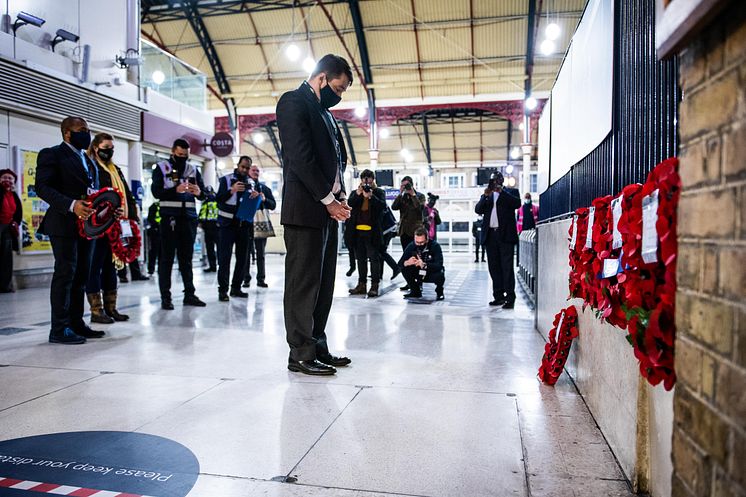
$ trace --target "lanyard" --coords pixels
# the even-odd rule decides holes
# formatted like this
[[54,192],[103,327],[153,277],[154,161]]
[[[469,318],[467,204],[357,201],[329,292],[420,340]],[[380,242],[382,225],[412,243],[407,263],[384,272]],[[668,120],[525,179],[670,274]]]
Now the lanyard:
[[98,169],[94,164],[93,169],[93,174],[91,171],[91,165],[86,159],[84,152],[80,149],[80,157],[85,170],[88,177],[89,183],[91,189],[97,189],[99,182],[98,173]]

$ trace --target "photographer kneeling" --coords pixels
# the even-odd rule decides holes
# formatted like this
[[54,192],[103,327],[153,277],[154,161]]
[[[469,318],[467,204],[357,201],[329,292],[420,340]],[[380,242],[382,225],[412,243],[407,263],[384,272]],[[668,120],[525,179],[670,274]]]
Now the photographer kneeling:
[[403,298],[420,298],[422,294],[422,283],[426,282],[435,283],[437,300],[444,300],[443,288],[445,281],[442,250],[439,244],[433,240],[429,240],[427,231],[421,227],[414,231],[414,241],[407,246],[399,263],[403,275],[407,282],[411,292]]

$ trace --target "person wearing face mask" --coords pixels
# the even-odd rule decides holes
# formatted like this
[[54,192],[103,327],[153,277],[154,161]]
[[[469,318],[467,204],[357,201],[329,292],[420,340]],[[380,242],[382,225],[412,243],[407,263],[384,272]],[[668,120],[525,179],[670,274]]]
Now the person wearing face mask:
[[[109,324],[118,321],[125,321],[129,319],[128,315],[119,313],[117,309],[117,271],[112,256],[112,249],[109,239],[105,236],[95,240],[91,265],[86,286],[86,292],[91,311],[91,323]],[[138,222],[136,201],[121,170],[112,160],[114,153],[114,146],[113,137],[106,133],[97,133],[94,138],[87,153],[96,162],[99,170],[99,188],[112,187],[122,194],[124,201],[117,213],[118,217],[123,220],[133,219]]]
[[93,242],[79,235],[77,223],[78,219],[87,220],[94,212],[86,197],[99,189],[98,167],[85,153],[91,142],[90,132],[86,120],[79,117],[68,117],[61,122],[61,131],[64,141],[59,145],[43,149],[38,153],[35,186],[37,195],[49,205],[40,225],[38,232],[49,236],[55,260],[54,271],[50,289],[51,319],[49,342],[63,344],[82,344],[89,338],[98,338],[104,336],[104,332],[90,329],[83,320],[85,287],[90,267]]
[[534,229],[538,220],[538,216],[539,210],[538,206],[532,203],[532,198],[530,193],[526,193],[524,197],[524,202],[518,212],[517,230],[519,234],[524,230]]
[[7,293],[14,292],[12,285],[13,261],[13,251],[18,249],[18,241],[19,229],[22,219],[22,202],[14,190],[14,186],[17,179],[16,173],[9,169],[1,169],[0,174],[0,293]]
[[254,185],[249,183],[248,172],[252,162],[251,158],[247,156],[241,156],[233,173],[224,176],[219,179],[219,185],[216,197],[218,208],[218,289],[219,301],[229,301],[229,283],[231,259],[235,244],[236,259],[230,284],[230,296],[241,298],[248,298],[248,293],[242,291],[241,287],[246,271],[248,245],[252,239],[253,229],[251,222],[239,219],[236,215],[240,206],[246,199],[246,191]]
[[151,189],[154,197],[159,200],[161,219],[161,252],[158,266],[159,284],[161,299],[161,309],[174,310],[171,293],[171,275],[175,256],[178,257],[179,267],[184,287],[183,305],[203,307],[207,305],[197,297],[193,281],[192,260],[198,220],[195,199],[204,200],[204,184],[200,173],[195,166],[189,163],[189,143],[182,139],[176,139],[172,147],[170,158],[155,165],[153,169]]
[[513,309],[516,297],[515,290],[515,279],[513,265],[515,246],[518,242],[515,212],[521,205],[518,191],[504,188],[504,176],[498,171],[490,180],[488,186],[474,208],[477,215],[483,215],[483,225],[481,235],[481,243],[486,247],[488,267],[493,286],[493,300],[488,303],[492,306],[501,306],[505,309]]
[[328,350],[325,329],[333,299],[337,251],[338,222],[350,218],[350,208],[347,204],[343,176],[347,158],[343,138],[336,121],[328,109],[340,102],[342,94],[353,84],[352,72],[347,61],[339,56],[328,54],[321,58],[309,78],[296,89],[283,94],[278,103],[276,111],[284,165],[281,222],[284,227],[284,237],[287,253],[285,261],[284,315],[287,341],[290,349],[288,370],[311,375],[332,375],[336,373],[336,367],[349,365],[349,358],[333,356]]

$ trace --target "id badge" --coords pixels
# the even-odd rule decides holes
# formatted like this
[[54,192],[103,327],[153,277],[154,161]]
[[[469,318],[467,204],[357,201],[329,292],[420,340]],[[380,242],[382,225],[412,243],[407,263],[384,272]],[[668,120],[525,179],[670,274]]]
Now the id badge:
[[93,195],[99,191],[99,190],[92,188],[88,187],[90,188],[87,188],[87,195],[89,196]]
[[121,238],[129,238],[133,236],[133,234],[129,220],[120,220],[121,232]]

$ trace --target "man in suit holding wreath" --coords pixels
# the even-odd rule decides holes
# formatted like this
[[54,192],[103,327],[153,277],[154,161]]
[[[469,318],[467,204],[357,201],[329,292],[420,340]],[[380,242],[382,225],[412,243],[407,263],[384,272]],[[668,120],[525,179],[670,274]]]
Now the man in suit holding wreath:
[[328,109],[340,102],[341,96],[353,82],[352,73],[348,62],[340,56],[329,54],[321,58],[309,78],[296,89],[283,94],[278,103],[276,112],[284,164],[284,180],[281,220],[287,252],[285,268],[284,315],[287,339],[290,349],[288,370],[310,375],[332,375],[336,373],[335,367],[346,366],[351,362],[349,358],[332,356],[328,350],[325,329],[333,298],[337,251],[338,223],[351,217],[342,176],[346,165],[346,152],[342,135],[333,116]]
[[40,150],[37,159],[36,182],[35,186],[38,196],[49,205],[38,231],[49,236],[55,260],[54,272],[50,292],[51,316],[50,343],[67,344],[84,344],[87,338],[101,338],[105,332],[90,329],[83,320],[85,287],[91,262],[93,241],[79,236],[77,222],[79,218],[85,220],[95,213],[86,197],[98,190],[98,168],[85,153],[91,141],[90,131],[86,121],[79,117],[67,117],[61,122],[62,144]]

